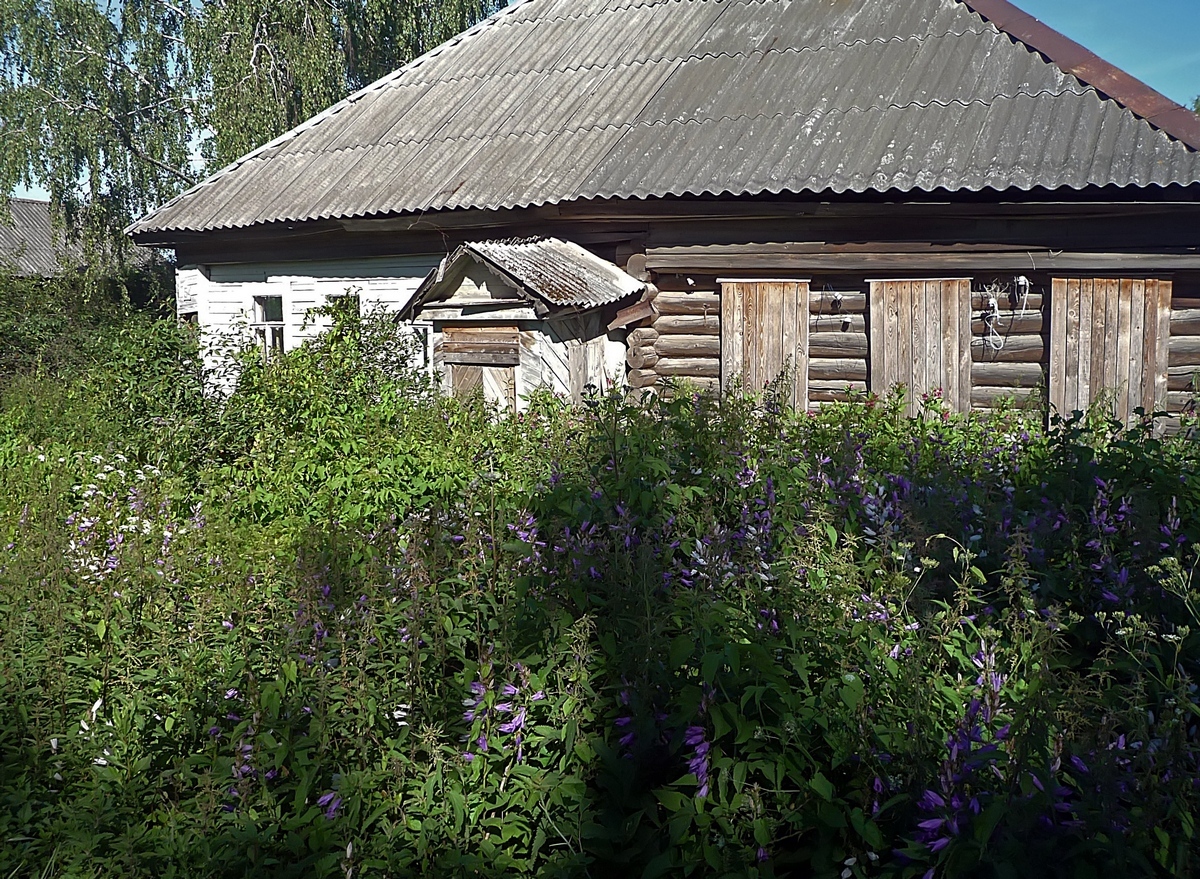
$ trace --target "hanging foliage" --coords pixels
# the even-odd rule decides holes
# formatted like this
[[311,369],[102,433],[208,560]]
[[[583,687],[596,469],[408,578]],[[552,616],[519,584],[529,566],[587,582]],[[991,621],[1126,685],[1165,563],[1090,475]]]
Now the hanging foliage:
[[305,120],[357,88],[389,72],[499,8],[497,0],[299,0],[285,4],[253,0],[0,0],[0,192],[10,193],[20,185],[38,185],[48,190],[64,224],[102,264],[124,261],[129,245],[120,230],[131,220],[172,197],[209,173]]

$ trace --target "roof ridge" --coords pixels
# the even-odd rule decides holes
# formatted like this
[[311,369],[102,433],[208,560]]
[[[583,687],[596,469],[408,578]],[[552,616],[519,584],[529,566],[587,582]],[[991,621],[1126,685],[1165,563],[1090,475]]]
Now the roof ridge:
[[1007,0],[956,0],[1017,42],[1042,55],[1050,62],[1192,150],[1200,151],[1200,117],[1196,114],[1047,25]]

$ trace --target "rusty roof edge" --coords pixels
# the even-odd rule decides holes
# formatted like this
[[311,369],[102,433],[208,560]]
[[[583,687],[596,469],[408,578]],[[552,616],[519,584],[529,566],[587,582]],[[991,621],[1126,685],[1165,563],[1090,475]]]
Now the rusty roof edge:
[[1047,25],[1007,0],[957,0],[1013,38],[1050,59],[1057,66],[1106,95],[1155,127],[1194,150],[1200,151],[1200,117],[1196,114]]

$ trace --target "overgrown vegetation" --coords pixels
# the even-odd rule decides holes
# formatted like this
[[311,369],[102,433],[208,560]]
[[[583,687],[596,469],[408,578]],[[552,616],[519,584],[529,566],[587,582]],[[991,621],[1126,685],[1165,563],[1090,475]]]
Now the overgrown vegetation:
[[890,399],[794,414],[772,402],[689,395],[642,403],[612,395],[575,410],[547,396],[519,415],[494,419],[481,402],[443,398],[402,365],[389,323],[346,321],[315,344],[266,366],[246,358],[237,390],[226,400],[204,395],[194,338],[172,324],[135,320],[113,335],[109,354],[69,373],[30,374],[4,388],[0,431],[0,874],[15,875],[765,876],[1186,876],[1197,867],[1197,808],[1200,492],[1195,443],[1110,424],[1096,414],[1043,429],[1015,412],[992,418],[950,416],[934,398],[910,421]]

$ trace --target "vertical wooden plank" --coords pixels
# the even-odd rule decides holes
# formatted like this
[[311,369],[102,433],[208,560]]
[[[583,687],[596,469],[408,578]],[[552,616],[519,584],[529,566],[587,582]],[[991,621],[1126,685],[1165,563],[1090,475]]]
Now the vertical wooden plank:
[[1080,359],[1079,330],[1081,319],[1081,281],[1077,279],[1069,279],[1067,283],[1067,316],[1064,327],[1065,335],[1065,381],[1064,414],[1068,415],[1080,408],[1079,389],[1079,363]]
[[1156,408],[1166,409],[1168,381],[1170,319],[1172,304],[1173,282],[1168,280],[1156,280],[1155,284],[1156,290],[1156,320],[1157,324],[1156,337],[1154,383],[1154,395]]
[[886,291],[886,283],[872,281],[870,285],[868,296],[869,364],[868,387],[872,393],[881,394],[886,390],[885,379],[887,369],[887,360],[891,353],[887,350]]
[[1093,399],[1091,381],[1093,330],[1094,326],[1095,284],[1094,279],[1081,279],[1080,283],[1078,375],[1078,404],[1080,409],[1086,409]]
[[735,347],[735,322],[737,318],[734,302],[736,298],[733,285],[722,282],[720,293],[720,321],[719,330],[721,342],[720,380],[722,392],[729,393],[731,389],[731,383],[736,372],[734,364],[740,352],[740,348]]
[[926,364],[926,371],[932,388],[940,388],[948,394],[947,372],[945,365],[943,337],[944,328],[943,305],[947,282],[938,282],[926,287],[925,307],[928,318]]
[[1157,318],[1158,304],[1157,283],[1152,280],[1147,280],[1144,285],[1145,289],[1144,316],[1144,346],[1142,363],[1143,373],[1143,405],[1146,413],[1151,414],[1155,408],[1155,379],[1158,344],[1158,322]]
[[1067,317],[1067,280],[1053,277],[1052,282],[1050,309],[1050,403],[1060,413],[1066,413],[1066,339]]
[[1144,383],[1146,372],[1144,363],[1146,291],[1144,281],[1138,280],[1129,280],[1130,292],[1129,366],[1129,386],[1128,407],[1131,416],[1134,409],[1144,405]]
[[926,362],[926,331],[927,317],[924,307],[924,294],[928,281],[915,281],[910,284],[907,305],[910,312],[912,348],[911,361],[908,371],[911,377],[912,396],[916,402],[922,394],[928,391],[925,366]]
[[742,287],[746,312],[745,318],[744,347],[744,366],[747,383],[747,391],[752,394],[758,394],[762,389],[759,377],[762,349],[759,292],[757,285],[747,284]]
[[1130,355],[1131,350],[1132,296],[1133,281],[1129,279],[1122,279],[1117,282],[1116,297],[1117,302],[1116,339],[1113,372],[1116,390],[1117,417],[1128,423],[1132,416],[1131,393],[1132,363]]
[[[949,406],[957,410],[963,393],[960,383],[959,333],[960,325],[956,308],[960,297],[960,282],[947,282],[940,285],[933,296],[938,313],[938,321],[940,357],[938,374]],[[969,299],[965,306],[969,310]]]
[[[783,366],[792,371],[785,399],[794,408],[798,408],[797,388],[801,378],[802,365],[797,354],[797,340],[799,319],[798,306],[799,284],[795,283],[781,284],[780,314],[781,318],[781,358]],[[805,324],[807,327],[807,312],[805,312]]]
[[958,347],[959,368],[957,372],[957,378],[959,386],[957,411],[968,412],[971,408],[972,370],[971,341],[971,304],[970,281],[965,279],[957,282],[957,295],[951,304],[956,311],[945,319],[952,320],[957,316],[959,326],[957,343]]
[[808,409],[809,352],[809,308],[810,286],[807,282],[796,284],[795,309],[796,342],[795,347],[796,389],[796,408],[803,411]]
[[568,344],[568,366],[571,398],[574,403],[582,402],[586,373],[586,348],[578,339],[569,339]]
[[898,347],[898,368],[897,383],[905,383],[908,393],[907,413],[912,416],[916,411],[914,400],[916,395],[913,386],[913,341],[912,308],[911,304],[913,283],[905,281],[897,283],[897,306],[899,318]]
[[786,284],[772,282],[759,285],[763,296],[762,304],[765,328],[764,337],[764,375],[762,380],[764,384],[776,381],[783,368],[784,361],[783,334],[783,301]]
[[[1120,323],[1119,315],[1120,295],[1120,281],[1115,279],[1106,279],[1105,284],[1104,339],[1104,350],[1102,363],[1103,387],[1117,392],[1119,385],[1118,373],[1120,368],[1120,362],[1118,358],[1118,346]],[[1118,409],[1118,417],[1124,417]]]

